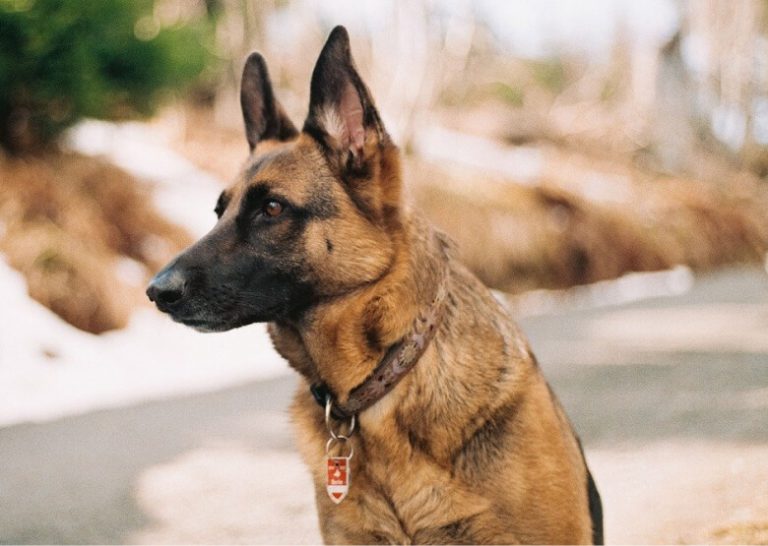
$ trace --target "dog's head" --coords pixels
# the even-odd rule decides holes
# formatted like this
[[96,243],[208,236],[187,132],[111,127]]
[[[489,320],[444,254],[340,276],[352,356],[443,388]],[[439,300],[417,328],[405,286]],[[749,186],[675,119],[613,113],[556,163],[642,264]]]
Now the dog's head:
[[256,52],[246,61],[241,86],[241,103],[251,154],[234,184],[222,192],[215,209],[219,221],[207,235],[178,256],[153,278],[147,290],[148,297],[173,319],[203,331],[222,331],[255,322],[296,319],[320,300],[345,293],[379,279],[390,267],[395,253],[395,238],[400,225],[400,173],[398,152],[385,131],[369,91],[358,74],[351,56],[348,34],[343,27],[335,27],[321,52],[312,75],[308,116],[301,132],[296,129],[274,95],[264,59]]

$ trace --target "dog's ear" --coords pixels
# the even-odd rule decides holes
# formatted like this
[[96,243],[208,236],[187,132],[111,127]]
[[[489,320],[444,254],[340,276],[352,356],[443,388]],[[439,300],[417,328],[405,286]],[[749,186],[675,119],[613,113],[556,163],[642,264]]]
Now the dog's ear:
[[247,59],[244,67],[241,85],[241,104],[245,125],[246,136],[251,150],[252,151],[260,141],[270,139],[287,140],[299,134],[297,129],[287,116],[274,94],[265,61],[259,53],[254,52]]
[[370,155],[384,140],[388,139],[370,93],[356,70],[350,48],[349,35],[344,27],[338,25],[333,30],[320,54],[313,72],[311,82],[309,113],[303,129],[318,141],[328,153],[333,154],[342,168],[362,168]]

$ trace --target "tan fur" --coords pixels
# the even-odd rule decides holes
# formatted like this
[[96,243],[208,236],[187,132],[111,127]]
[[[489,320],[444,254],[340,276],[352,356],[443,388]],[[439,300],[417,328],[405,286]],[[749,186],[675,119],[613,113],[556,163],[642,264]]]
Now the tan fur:
[[[586,472],[577,442],[564,415],[558,409],[519,329],[486,288],[453,257],[449,242],[415,214],[400,206],[401,185],[397,150],[392,144],[373,154],[377,162],[374,182],[362,189],[378,214],[374,222],[363,219],[345,191],[329,181],[332,174],[313,141],[304,135],[286,145],[257,147],[255,162],[266,153],[283,154],[250,179],[229,190],[235,199],[248,185],[267,182],[300,204],[321,191],[331,196],[340,214],[310,223],[302,239],[305,258],[334,295],[322,301],[298,324],[272,323],[269,330],[276,348],[306,380],[297,393],[292,408],[300,450],[313,475],[322,534],[327,543],[590,543],[591,529],[586,490]],[[384,350],[406,335],[416,313],[431,301],[441,274],[447,274],[447,312],[435,338],[412,372],[385,398],[359,416],[359,432],[353,437],[352,484],[349,497],[337,506],[325,494],[325,445],[327,437],[322,411],[308,392],[309,384],[323,381],[344,402],[350,390],[366,379],[383,356]],[[366,338],[367,329],[375,330],[380,344],[373,348]],[[333,241],[334,252],[326,251],[326,238]]]
[[[461,266],[454,263],[448,288],[451,295],[451,311],[436,340],[410,375],[378,405],[360,416],[360,433],[352,439],[357,453],[352,461],[353,483],[349,499],[335,507],[325,494],[324,444],[327,436],[322,420],[322,412],[303,387],[297,394],[293,408],[301,451],[314,476],[322,533],[327,543],[518,543],[589,543],[592,537],[586,497],[586,478],[579,450],[567,424],[558,416],[544,381],[527,351],[520,351],[519,335],[498,305]],[[313,332],[304,347],[315,357],[320,375],[338,392],[345,393],[368,375],[376,357],[362,370],[339,355],[354,354],[352,339],[333,335],[338,345],[314,339],[324,333]],[[515,406],[514,417],[504,424],[508,452],[490,465],[464,459],[459,448],[502,406]],[[364,320],[347,307],[346,320],[331,320],[333,329],[354,332],[356,322]],[[272,329],[276,342],[283,341],[279,327]],[[460,530],[446,529],[458,521]],[[330,331],[329,319],[319,322]]]

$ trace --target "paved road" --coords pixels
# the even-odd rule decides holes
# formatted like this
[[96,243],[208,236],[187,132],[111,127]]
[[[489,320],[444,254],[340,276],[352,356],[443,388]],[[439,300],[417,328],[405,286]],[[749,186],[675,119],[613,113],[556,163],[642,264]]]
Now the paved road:
[[[768,530],[768,359],[768,274],[758,270],[721,273],[701,280],[685,295],[602,309],[567,310],[522,321],[542,365],[581,434],[606,506],[607,539],[611,542],[745,541],[758,535],[737,535],[745,529]],[[318,541],[309,477],[295,455],[285,408],[296,383],[293,376],[217,392],[98,412],[44,424],[0,428],[0,543],[310,543]]]

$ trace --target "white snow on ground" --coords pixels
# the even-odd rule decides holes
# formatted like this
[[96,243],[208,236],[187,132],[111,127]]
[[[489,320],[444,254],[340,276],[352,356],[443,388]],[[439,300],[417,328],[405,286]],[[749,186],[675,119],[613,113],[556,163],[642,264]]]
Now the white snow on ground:
[[544,164],[544,154],[539,148],[528,146],[505,146],[491,139],[463,133],[435,125],[423,130],[414,146],[422,157],[436,163],[456,163],[486,171],[491,171],[504,176],[512,176],[518,184],[535,185],[540,177]]
[[287,372],[287,364],[275,353],[263,325],[255,325],[225,333],[205,335],[175,323],[154,310],[143,309],[134,314],[128,328],[98,336],[80,331],[66,323],[45,307],[28,297],[24,278],[0,259],[0,299],[3,303],[3,312],[0,316],[0,426],[29,421],[44,421],[103,408],[127,405],[146,400],[213,390]]
[[653,298],[682,295],[690,291],[696,280],[691,269],[686,266],[677,266],[671,269],[659,271],[627,273],[616,279],[611,279],[573,287],[568,289],[541,289],[533,290],[508,298],[517,316],[527,316],[547,314],[568,309],[588,309],[615,306]]
[[[254,325],[226,333],[204,335],[173,322],[167,317],[149,308],[137,310],[126,329],[97,336],[75,329],[29,297],[23,277],[11,269],[0,256],[0,301],[4,302],[0,321],[0,426],[27,421],[43,421],[102,408],[133,404],[141,401],[217,389],[288,372],[288,366],[273,349],[264,325]],[[139,123],[116,124],[88,121],[76,127],[69,135],[68,145],[81,153],[104,156],[122,168],[152,184],[155,204],[162,213],[197,237],[207,232],[216,221],[212,210],[223,185],[167,148],[151,129]]]
[[199,238],[212,228],[216,220],[213,210],[223,186],[216,178],[200,170],[184,158],[167,147],[158,133],[145,124],[134,122],[118,124],[100,121],[90,120],[79,124],[68,133],[66,144],[74,150],[87,155],[102,155],[119,167],[139,178],[149,182],[153,185],[154,204],[159,211],[172,221],[188,230],[195,238]]

